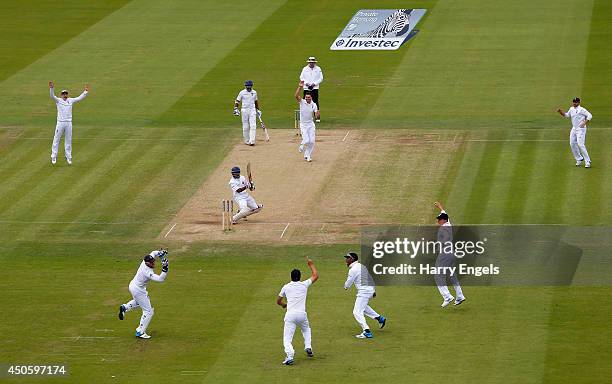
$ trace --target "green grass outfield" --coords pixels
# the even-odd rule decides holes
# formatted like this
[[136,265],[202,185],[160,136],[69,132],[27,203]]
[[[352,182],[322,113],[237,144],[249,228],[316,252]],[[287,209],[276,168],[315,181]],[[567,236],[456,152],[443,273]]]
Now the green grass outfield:
[[[367,1],[321,1],[314,4],[294,1],[234,2],[137,0],[129,1],[27,1],[3,5],[0,15],[0,95],[0,233],[4,288],[0,363],[68,363],[72,376],[56,382],[138,383],[367,382],[551,383],[606,382],[612,374],[609,319],[611,287],[466,288],[467,305],[440,312],[438,292],[433,288],[382,287],[374,305],[390,317],[389,327],[365,343],[352,338],[358,329],[351,314],[353,295],[341,289],[346,272],[340,255],[357,244],[318,246],[258,246],[205,243],[169,243],[172,263],[167,283],[149,287],[156,313],[149,329],[154,338],[145,343],[131,336],[139,315],[131,313],[123,323],[115,318],[117,305],[128,299],[127,287],[142,253],[160,245],[156,237],[220,162],[241,134],[238,121],[231,114],[232,101],[246,78],[253,78],[268,125],[273,129],[293,127],[293,92],[306,56],[316,55],[326,75],[321,94],[323,121],[319,129],[402,129],[459,132],[468,139],[453,155],[447,177],[402,192],[400,204],[409,205],[412,197],[444,200],[456,223],[609,225],[611,214],[612,75],[610,55],[612,4],[604,0],[492,1],[386,1],[375,6],[428,8],[417,36],[397,52],[331,52],[328,47],[356,10],[373,6]],[[308,361],[299,355],[295,367],[282,367],[282,311],[273,303],[279,289],[306,253],[318,264],[322,276],[308,298],[316,358]],[[48,95],[48,80],[76,95],[86,81],[92,84],[92,94],[74,109],[73,167],[51,167],[49,157],[56,111]],[[574,168],[567,141],[568,123],[553,112],[577,94],[594,115],[587,138],[593,169]],[[421,223],[424,217],[405,217],[404,223]],[[393,192],[392,184],[381,186],[380,194]]]

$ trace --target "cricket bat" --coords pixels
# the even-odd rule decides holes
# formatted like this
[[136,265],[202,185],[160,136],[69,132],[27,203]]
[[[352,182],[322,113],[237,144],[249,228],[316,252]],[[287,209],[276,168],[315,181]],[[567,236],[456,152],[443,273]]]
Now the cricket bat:
[[269,142],[270,140],[270,138],[266,127],[260,115],[259,117],[258,115],[261,127],[264,132],[266,142]]
[[253,183],[251,169],[251,165],[249,161],[247,164],[247,177],[251,186],[250,190],[254,190],[255,188],[254,184]]

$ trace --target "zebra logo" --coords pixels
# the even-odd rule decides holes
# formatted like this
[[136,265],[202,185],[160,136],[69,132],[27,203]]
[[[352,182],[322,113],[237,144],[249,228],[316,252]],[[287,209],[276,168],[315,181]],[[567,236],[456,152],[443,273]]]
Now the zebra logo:
[[409,22],[411,9],[398,9],[389,16],[377,27],[369,32],[358,34],[354,34],[349,37],[354,38],[359,37],[376,38],[383,38],[393,33],[395,37],[400,36],[407,32],[410,28]]

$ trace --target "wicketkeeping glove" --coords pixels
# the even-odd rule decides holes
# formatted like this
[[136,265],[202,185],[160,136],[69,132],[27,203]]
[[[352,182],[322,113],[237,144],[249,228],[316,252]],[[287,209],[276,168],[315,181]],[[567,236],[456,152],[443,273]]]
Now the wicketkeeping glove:
[[312,85],[308,85],[308,89],[312,91],[314,88],[314,84],[310,84]]
[[240,116],[240,110],[239,112],[238,108],[234,108],[234,110],[233,114],[236,116]]
[[162,272],[166,272],[167,274],[169,267],[169,261],[166,259],[165,258],[162,262]]

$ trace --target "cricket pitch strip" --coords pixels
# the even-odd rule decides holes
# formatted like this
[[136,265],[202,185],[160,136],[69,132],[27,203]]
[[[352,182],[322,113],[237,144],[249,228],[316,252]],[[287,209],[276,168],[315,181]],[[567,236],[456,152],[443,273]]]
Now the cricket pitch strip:
[[[216,241],[312,244],[359,243],[360,228],[367,225],[406,224],[431,224],[431,204],[439,191],[439,181],[445,177],[455,152],[460,148],[466,134],[450,131],[421,133],[403,130],[317,130],[316,144],[312,162],[308,163],[298,151],[300,139],[293,131],[276,129],[271,131],[271,142],[258,141],[254,147],[238,143],[170,223],[161,231],[160,238],[185,241]],[[251,162],[256,190],[250,193],[265,209],[232,226],[232,231],[222,231],[222,200],[232,198],[228,185],[231,166],[240,166],[244,176],[247,162]]]

